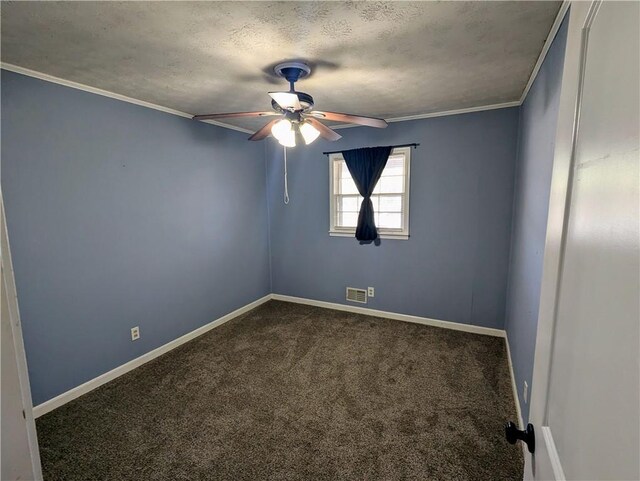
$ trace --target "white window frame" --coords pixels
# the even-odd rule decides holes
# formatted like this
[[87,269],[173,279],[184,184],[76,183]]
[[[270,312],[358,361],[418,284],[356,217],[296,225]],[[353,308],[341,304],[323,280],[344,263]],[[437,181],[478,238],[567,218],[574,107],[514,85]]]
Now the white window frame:
[[[403,197],[403,228],[399,229],[377,228],[379,237],[383,239],[387,239],[408,240],[409,236],[410,173],[411,157],[411,146],[407,147],[397,147],[392,150],[391,155],[404,154],[405,158],[405,176],[404,183],[405,187]],[[341,153],[334,153],[329,155],[329,196],[330,200],[329,222],[330,220],[329,233],[330,236],[344,237],[354,237],[356,228],[346,228],[335,225],[336,215],[336,196],[334,193],[334,166],[336,161],[345,161]]]

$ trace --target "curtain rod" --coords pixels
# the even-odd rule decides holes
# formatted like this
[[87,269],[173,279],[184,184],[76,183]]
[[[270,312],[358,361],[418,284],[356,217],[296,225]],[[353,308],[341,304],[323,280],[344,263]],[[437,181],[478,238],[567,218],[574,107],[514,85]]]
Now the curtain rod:
[[[411,143],[407,144],[403,144],[390,146],[393,148],[412,147],[416,148],[421,144],[417,143]],[[323,155],[326,155],[338,153],[342,153],[341,149],[340,151],[323,152]]]

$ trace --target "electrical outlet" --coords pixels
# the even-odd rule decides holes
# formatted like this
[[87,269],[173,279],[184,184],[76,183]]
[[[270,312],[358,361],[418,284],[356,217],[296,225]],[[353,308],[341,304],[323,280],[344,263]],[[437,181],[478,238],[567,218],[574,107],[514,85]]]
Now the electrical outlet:
[[375,291],[374,287],[368,287],[368,291],[367,296],[370,297],[375,297]]
[[528,402],[528,384],[525,380],[524,382],[523,393],[524,403],[527,404]]
[[140,330],[138,326],[131,328],[131,340],[134,341],[140,338]]

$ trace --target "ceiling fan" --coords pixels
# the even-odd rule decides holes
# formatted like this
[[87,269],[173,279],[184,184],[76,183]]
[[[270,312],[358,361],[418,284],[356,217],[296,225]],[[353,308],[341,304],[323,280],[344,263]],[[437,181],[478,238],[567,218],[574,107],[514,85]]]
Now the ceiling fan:
[[290,85],[289,91],[270,92],[272,111],[241,112],[197,115],[192,118],[196,120],[216,120],[225,118],[240,117],[248,118],[277,116],[278,118],[271,120],[247,139],[253,141],[263,140],[271,134],[283,145],[287,147],[294,147],[296,143],[296,132],[300,134],[307,146],[319,137],[335,142],[342,136],[322,123],[318,119],[348,123],[380,128],[385,128],[389,124],[383,119],[332,112],[312,110],[314,105],[313,99],[309,94],[295,90],[295,82],[308,76],[312,69],[305,63],[292,61],[279,64],[274,67],[275,74],[286,79]]

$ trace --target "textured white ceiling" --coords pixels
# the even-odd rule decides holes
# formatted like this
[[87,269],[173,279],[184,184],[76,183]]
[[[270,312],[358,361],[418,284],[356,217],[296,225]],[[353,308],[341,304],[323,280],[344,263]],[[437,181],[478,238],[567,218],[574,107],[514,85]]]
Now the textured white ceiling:
[[[238,2],[1,2],[2,61],[192,114],[269,109],[268,90],[286,90],[287,83],[270,75],[270,67],[283,60],[303,59],[314,67],[312,76],[297,83],[297,89],[313,94],[317,109],[391,118],[519,100],[559,8],[559,2]],[[230,124],[256,130],[265,120],[227,120]]]

